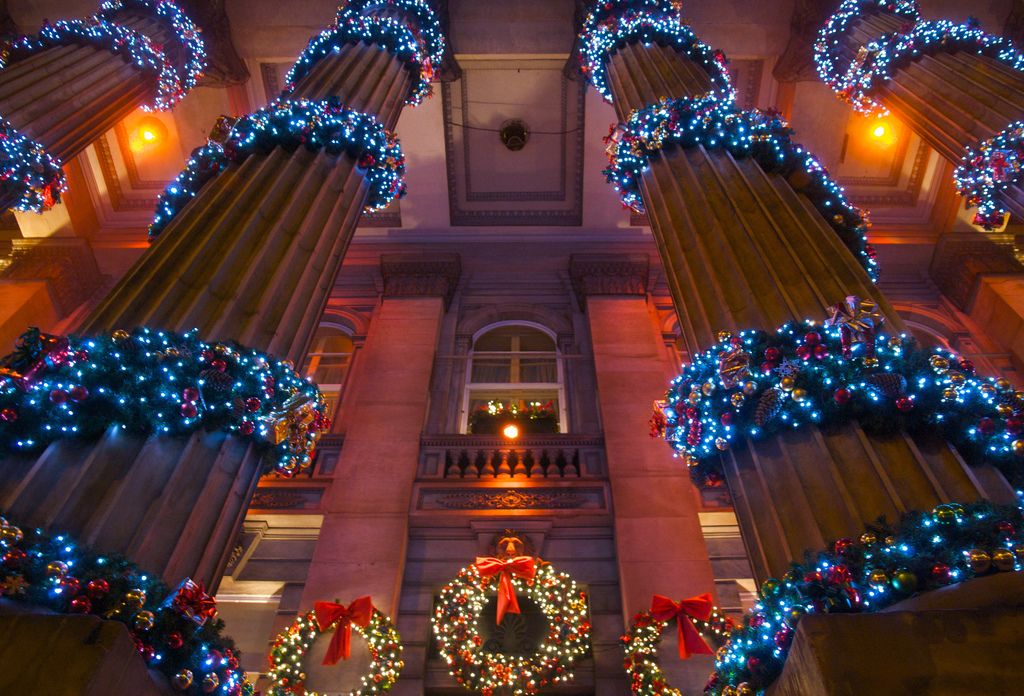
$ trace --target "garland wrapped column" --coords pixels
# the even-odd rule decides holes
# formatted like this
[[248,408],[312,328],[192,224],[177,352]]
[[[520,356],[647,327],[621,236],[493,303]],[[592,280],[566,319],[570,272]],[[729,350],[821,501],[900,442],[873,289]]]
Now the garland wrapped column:
[[975,223],[990,229],[1001,225],[1005,211],[1024,217],[1024,191],[1019,187],[1020,165],[1019,149],[1024,133],[1024,57],[1008,39],[984,32],[973,20],[960,24],[945,20],[927,21],[920,18],[916,0],[845,0],[819,33],[814,49],[819,76],[842,98],[866,115],[884,115],[889,109],[946,159],[959,167],[956,176],[958,189],[978,211]]
[[[429,87],[429,56],[444,45],[436,20],[423,3],[412,0],[392,0],[391,6],[404,10],[403,21],[360,16],[355,10],[367,3],[349,3],[337,23],[314,38],[293,69],[287,89],[278,101],[233,123],[221,122],[209,144],[195,152],[188,166],[162,195],[152,229],[154,243],[79,329],[84,333],[102,334],[146,326],[169,331],[197,329],[206,340],[238,343],[298,364],[317,325],[343,255],[363,208],[382,207],[402,191],[403,156],[391,132],[405,102],[418,100]],[[260,474],[271,466],[247,439],[227,432],[141,437],[112,430],[91,446],[66,440],[51,444],[40,457],[19,459],[0,484],[0,493],[10,502],[20,498],[45,502],[26,511],[32,525],[47,526],[57,522],[99,548],[121,552],[170,579],[186,575],[216,586]],[[310,464],[301,458],[280,470],[288,475]],[[103,480],[102,495],[85,495],[95,484]]]
[[206,68],[205,47],[198,28],[179,7],[169,0],[109,0],[101,5],[97,14],[85,20],[63,20],[44,25],[37,34],[20,38],[6,45],[0,55],[0,131],[4,136],[0,156],[0,207],[42,211],[56,203],[65,185],[61,164],[76,155],[137,108],[169,109],[188,93]]
[[[863,240],[866,223],[814,158],[794,143],[776,115],[737,111],[723,58],[693,36],[669,2],[625,2],[600,4],[585,21],[581,44],[585,71],[598,90],[611,96],[623,121],[609,135],[610,166],[606,173],[629,204],[646,206],[687,344],[694,353],[718,342],[718,332],[755,327],[771,330],[789,321],[822,315],[824,309],[854,293],[878,299],[879,312],[889,320],[889,330],[902,330],[902,322],[871,282],[874,256]],[[831,539],[846,536],[883,514],[894,520],[905,510],[930,508],[953,497],[966,500],[1013,495],[1008,485],[997,474],[982,480],[947,443],[905,437],[875,438],[852,424],[826,432],[811,426],[752,443],[738,442],[720,456],[755,574],[760,578],[784,572],[791,560]]]

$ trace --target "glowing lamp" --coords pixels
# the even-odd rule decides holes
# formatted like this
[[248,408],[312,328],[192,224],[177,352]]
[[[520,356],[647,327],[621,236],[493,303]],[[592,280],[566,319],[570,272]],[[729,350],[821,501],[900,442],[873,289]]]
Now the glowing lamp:
[[505,438],[512,440],[518,438],[519,434],[519,429],[517,425],[513,424],[508,424],[503,428],[502,432]]
[[139,120],[130,137],[130,147],[135,152],[141,152],[157,146],[167,138],[167,129],[164,123],[154,116],[145,116]]
[[872,135],[876,138],[883,138],[886,134],[887,130],[885,124],[879,124],[872,129]]

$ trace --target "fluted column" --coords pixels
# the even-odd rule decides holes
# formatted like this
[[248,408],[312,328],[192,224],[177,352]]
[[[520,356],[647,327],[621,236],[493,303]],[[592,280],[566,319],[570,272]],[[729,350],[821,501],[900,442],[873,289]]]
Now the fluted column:
[[[149,3],[128,0],[117,9],[111,9],[94,18],[69,24],[90,31],[101,32],[100,26],[136,34],[136,38],[150,40],[147,56],[161,63],[165,58],[178,83],[170,92],[162,91],[160,71],[141,67],[125,53],[95,42],[60,34],[61,24],[42,28],[40,35],[16,42],[5,66],[0,72],[0,115],[22,134],[40,144],[50,156],[61,162],[66,162],[139,107],[145,105],[167,106],[189,90],[205,64],[202,41],[186,16],[181,15],[187,36],[178,30]],[[18,199],[10,195],[0,199],[0,205],[10,208]],[[50,31],[59,38],[47,38]]]
[[[827,307],[851,293],[877,299],[891,331],[903,329],[901,320],[811,202],[780,174],[767,173],[751,158],[737,159],[724,150],[671,146],[651,158],[640,187],[672,292],[684,338],[694,352],[714,344],[717,330],[771,329],[788,321],[821,317]],[[929,509],[941,501],[1012,497],[1010,486],[990,469],[970,469],[950,446],[939,440],[925,441],[908,437],[878,438],[867,435],[855,424],[827,432],[811,427],[777,435],[725,453],[722,464],[756,577],[783,573],[790,562],[836,538],[852,535],[883,514],[893,520],[906,510]],[[696,97],[709,91],[708,75],[684,55],[666,47],[635,44],[620,47],[609,59],[609,83],[620,117],[663,96]]]
[[[78,333],[102,332],[141,325],[184,332],[196,326],[205,340],[234,341],[299,363],[319,321],[342,258],[368,196],[368,187],[352,156],[299,147],[291,151],[279,146],[225,166],[167,225],[155,242],[82,325]],[[220,577],[264,465],[257,449],[246,441],[219,433],[197,433],[189,437],[135,437],[113,431],[91,446],[68,441],[53,444],[39,457],[7,461],[0,474],[0,506],[30,524],[59,527],[102,549],[124,553],[134,561],[173,582],[186,574],[214,586]],[[377,46],[352,40],[320,60],[299,80],[289,98],[319,101],[335,97],[344,107],[375,116],[386,128],[394,125],[412,88],[416,66]]]
[[[866,95],[889,109],[944,158],[955,165],[959,165],[967,150],[990,138],[1024,117],[1024,73],[997,59],[984,55],[972,46],[953,48],[953,42],[933,50],[921,51],[908,63],[894,66],[888,79],[878,79]],[[870,62],[873,58],[868,47],[871,43],[884,44],[886,35],[903,35],[928,26],[927,22],[899,16],[885,10],[867,7],[846,25],[845,31],[836,36],[837,44],[824,47],[831,55],[841,75],[866,56]],[[1003,198],[1008,209],[1017,216],[1024,216],[1024,191],[1014,184]]]

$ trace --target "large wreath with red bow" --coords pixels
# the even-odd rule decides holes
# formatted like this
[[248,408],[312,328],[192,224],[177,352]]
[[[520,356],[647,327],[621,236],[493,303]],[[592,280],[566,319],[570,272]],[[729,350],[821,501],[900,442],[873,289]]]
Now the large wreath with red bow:
[[302,660],[313,641],[322,633],[334,626],[334,634],[323,661],[324,665],[333,665],[350,657],[351,632],[353,628],[366,640],[371,657],[370,671],[361,678],[362,687],[350,692],[350,696],[362,696],[387,691],[392,688],[404,666],[401,656],[403,648],[398,633],[390,618],[372,606],[371,597],[358,598],[347,606],[329,602],[316,602],[313,611],[300,615],[288,629],[277,636],[269,656],[269,696],[316,696],[316,692],[305,690],[306,675]]
[[630,677],[630,686],[634,696],[682,696],[682,692],[669,685],[659,663],[657,652],[663,629],[674,620],[677,624],[679,657],[684,660],[695,654],[714,654],[710,645],[706,642],[706,638],[713,638],[715,643],[722,643],[734,626],[733,621],[719,612],[713,605],[711,595],[707,593],[677,602],[660,595],[654,595],[650,611],[644,611],[636,614],[629,631],[620,638],[625,655],[624,667]]
[[[501,687],[515,696],[535,693],[554,684],[571,681],[574,662],[590,650],[590,625],[586,595],[568,574],[555,571],[550,564],[530,556],[477,558],[475,563],[461,570],[456,578],[443,588],[432,618],[433,629],[441,655],[452,668],[451,673],[460,685],[488,696]],[[499,626],[506,615],[520,613],[517,595],[528,597],[540,607],[549,622],[545,637],[531,656],[511,655],[484,650],[477,619],[495,592],[497,592],[497,622]]]

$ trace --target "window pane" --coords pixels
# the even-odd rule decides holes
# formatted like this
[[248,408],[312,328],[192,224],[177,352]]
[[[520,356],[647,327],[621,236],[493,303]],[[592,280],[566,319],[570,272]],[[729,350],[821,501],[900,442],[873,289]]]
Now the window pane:
[[479,337],[474,344],[474,351],[508,351],[513,350],[513,336],[518,338],[518,350],[532,352],[555,352],[555,342],[547,333],[531,327],[513,325],[496,328]]
[[554,383],[558,382],[557,365],[555,358],[520,358],[520,381],[526,383]]
[[511,379],[511,358],[475,358],[472,364],[471,381],[474,383],[508,383]]
[[517,394],[513,396],[474,396],[470,398],[469,432],[473,434],[499,434],[506,425],[513,424],[518,425],[521,435],[559,433],[559,412],[557,399],[551,398],[546,394]]
[[313,376],[313,380],[319,384],[343,384],[347,372],[349,361],[349,356],[345,355],[328,355],[326,356],[320,356],[319,362]]

